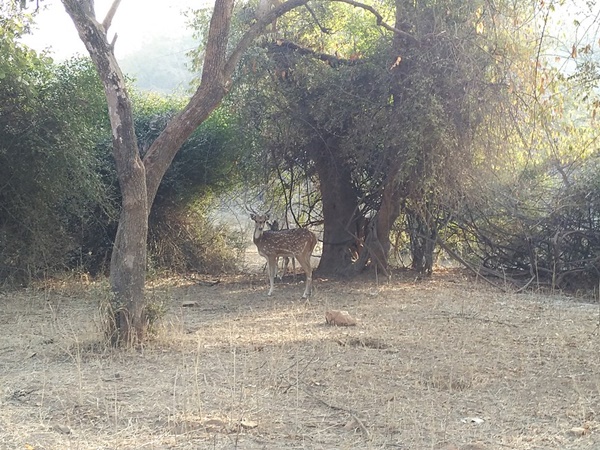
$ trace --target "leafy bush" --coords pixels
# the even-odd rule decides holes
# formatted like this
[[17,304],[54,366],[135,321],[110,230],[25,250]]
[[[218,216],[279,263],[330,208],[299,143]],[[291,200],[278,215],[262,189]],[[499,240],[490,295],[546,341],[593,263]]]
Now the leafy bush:
[[2,181],[0,189],[0,280],[10,279],[22,282],[32,277],[73,266],[81,260],[81,239],[86,229],[96,222],[98,210],[105,216],[112,216],[115,212],[111,191],[101,176],[105,161],[94,150],[96,141],[109,130],[103,93],[94,68],[87,59],[75,59],[56,66],[48,57],[36,53],[17,43],[18,33],[7,26],[0,31],[0,177]]
[[149,235],[149,252],[151,263],[158,270],[167,270],[178,273],[186,273],[190,272],[214,274],[234,271],[240,258],[240,249],[238,244],[235,240],[236,234],[223,225],[215,225],[208,216],[208,206],[175,206],[171,208],[160,208],[157,212],[153,213]]

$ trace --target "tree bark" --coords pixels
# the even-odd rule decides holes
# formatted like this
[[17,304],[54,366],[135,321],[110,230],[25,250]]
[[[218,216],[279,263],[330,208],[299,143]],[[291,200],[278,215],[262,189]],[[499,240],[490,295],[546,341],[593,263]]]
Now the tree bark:
[[330,139],[326,146],[322,141],[314,144],[311,153],[319,178],[324,223],[323,242],[323,251],[317,271],[318,275],[347,275],[353,263],[350,250],[356,239],[359,217],[356,194],[352,185],[351,168],[337,157],[338,152],[336,139]]
[[396,180],[399,170],[394,168],[388,172],[388,178],[383,189],[380,207],[375,217],[375,223],[373,227],[376,233],[374,237],[374,242],[370,244],[368,249],[371,254],[372,262],[377,265],[384,274],[389,277],[388,262],[389,264],[389,253],[391,248],[390,235],[392,227],[399,216],[400,212],[400,197],[396,185]]

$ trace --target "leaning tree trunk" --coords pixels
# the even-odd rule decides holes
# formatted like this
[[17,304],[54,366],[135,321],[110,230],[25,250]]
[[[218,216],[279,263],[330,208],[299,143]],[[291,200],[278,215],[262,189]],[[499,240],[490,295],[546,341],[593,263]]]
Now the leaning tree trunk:
[[387,171],[386,176],[387,180],[384,185],[381,194],[381,201],[376,214],[368,223],[363,250],[358,259],[354,264],[354,272],[360,272],[368,265],[372,266],[380,270],[385,276],[390,277],[390,273],[388,268],[389,262],[389,255],[391,247],[390,236],[392,228],[400,213],[400,204],[401,198],[398,191],[397,184],[397,179],[399,168],[399,164],[393,164]]
[[[378,268],[389,278],[390,274],[388,269],[389,261],[389,255],[391,247],[390,234],[393,226],[400,214],[401,195],[398,184],[398,179],[402,166],[398,150],[395,146],[388,147],[387,164],[382,164],[384,171],[384,182],[381,194],[381,201],[377,212],[369,226],[365,243],[365,250],[355,265],[356,270],[362,270],[365,264],[370,260],[371,264]],[[406,27],[404,16],[401,12],[401,2],[397,0],[396,5],[396,30],[400,30],[394,34],[393,47],[391,52],[392,72],[392,81],[390,94],[393,100],[392,107],[397,123],[402,123],[404,117],[399,113],[403,95],[403,81],[409,69],[406,64],[398,57],[408,43],[414,43],[414,39],[401,29]]]

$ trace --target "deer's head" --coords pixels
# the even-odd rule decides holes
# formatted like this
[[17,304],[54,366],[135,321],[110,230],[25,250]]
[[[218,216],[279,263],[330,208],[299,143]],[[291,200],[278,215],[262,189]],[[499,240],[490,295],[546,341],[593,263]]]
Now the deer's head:
[[260,239],[262,236],[270,216],[268,212],[264,214],[260,214],[253,212],[250,215],[251,219],[255,222],[254,239],[255,241]]
[[268,221],[270,217],[269,213],[270,213],[271,208],[264,214],[259,214],[251,208],[246,205],[247,210],[250,214],[251,219],[255,222],[254,240],[260,239],[264,230],[266,225],[268,225],[267,221]]

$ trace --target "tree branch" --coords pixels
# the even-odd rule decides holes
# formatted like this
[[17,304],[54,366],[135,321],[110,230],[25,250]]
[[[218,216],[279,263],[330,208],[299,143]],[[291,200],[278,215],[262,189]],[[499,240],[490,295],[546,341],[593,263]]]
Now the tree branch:
[[318,52],[309,48],[307,48],[293,42],[286,40],[278,40],[270,45],[272,51],[293,51],[301,55],[310,55],[322,61],[327,62],[330,66],[335,67],[339,65],[355,65],[361,62],[359,59],[350,59],[340,58],[334,55]]
[[235,67],[228,72],[226,55],[234,0],[216,0],[210,25],[200,85],[184,109],[171,120],[162,132],[149,148],[144,157],[144,164],[146,169],[148,190],[148,203],[152,204],[163,176],[179,149],[191,134],[210,114],[221,102],[228,90],[231,83],[230,79]]
[[[251,46],[253,42],[262,32],[266,26],[293,9],[307,4],[309,0],[288,0],[269,11],[269,13],[260,16],[257,21],[245,34],[238,43],[236,47],[231,54],[225,66],[225,76],[230,78],[245,51]],[[403,31],[391,26],[384,21],[382,16],[376,9],[369,5],[352,0],[330,0],[349,4],[353,6],[367,10],[376,17],[378,25],[392,32],[402,36],[410,40],[411,42],[418,43],[417,39],[409,33]]]
[[225,73],[227,77],[231,76],[245,51],[251,46],[254,41],[263,31],[266,26],[270,24],[276,19],[297,7],[305,5],[310,0],[288,0],[270,11],[259,18],[255,24],[251,26],[249,30],[244,35],[240,40],[235,48],[232,52],[225,66]]
[[[438,236],[436,239],[436,243],[454,259],[470,270],[479,277],[482,271],[475,268],[459,255],[455,252],[441,239]],[[480,277],[487,283],[503,292],[508,292],[504,288],[498,285],[487,278],[486,279],[485,275]],[[488,269],[486,269],[487,272],[499,278],[503,278],[503,277],[496,272]],[[514,280],[509,280],[515,284]],[[504,278],[506,281],[506,276]]]
[[320,22],[316,14],[312,8],[307,4],[305,6],[315,21],[315,22],[320,29],[322,33],[327,34],[332,34],[332,31],[328,28],[324,27]]
[[390,25],[385,22],[382,16],[376,9],[369,5],[353,0],[329,0],[339,2],[346,3],[355,7],[361,8],[368,11],[376,17],[378,25],[392,32],[408,39],[414,43],[418,43],[418,40],[411,34],[396,28]]
[[112,40],[110,44],[110,47],[112,50],[114,52],[116,41],[118,37],[119,36],[115,33]]
[[121,0],[114,0],[109,10],[106,15],[105,19],[103,20],[102,25],[103,26],[106,33],[111,25],[113,19]]

